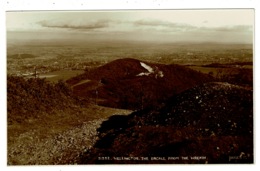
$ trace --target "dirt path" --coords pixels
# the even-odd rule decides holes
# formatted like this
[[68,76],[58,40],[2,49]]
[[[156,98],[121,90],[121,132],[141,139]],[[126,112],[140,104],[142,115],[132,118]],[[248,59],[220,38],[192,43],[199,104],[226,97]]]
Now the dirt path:
[[80,81],[80,82],[76,84],[71,86],[72,88],[79,85],[86,83],[91,82],[91,80],[82,80],[84,81]]
[[81,114],[74,115],[73,121],[71,115],[66,116],[62,118],[55,116],[45,119],[49,122],[41,121],[31,121],[31,124],[27,124],[27,128],[23,128],[25,126],[12,126],[8,127],[8,165],[44,165],[67,164],[74,164],[79,155],[93,146],[97,139],[97,134],[96,130],[100,125],[104,121],[110,116],[117,114],[121,114],[125,115],[130,113],[130,111],[95,106],[84,110]]

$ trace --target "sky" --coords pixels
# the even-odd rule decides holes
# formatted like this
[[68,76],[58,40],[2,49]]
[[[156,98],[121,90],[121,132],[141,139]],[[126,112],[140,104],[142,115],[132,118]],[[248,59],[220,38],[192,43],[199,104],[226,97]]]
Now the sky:
[[87,39],[108,40],[126,40],[168,42],[209,42],[232,43],[253,43],[254,21],[254,9],[227,9],[223,10],[136,10],[100,11],[54,11],[6,12],[6,27],[8,40],[32,40],[43,39],[47,40],[58,39],[66,39],[83,40]]

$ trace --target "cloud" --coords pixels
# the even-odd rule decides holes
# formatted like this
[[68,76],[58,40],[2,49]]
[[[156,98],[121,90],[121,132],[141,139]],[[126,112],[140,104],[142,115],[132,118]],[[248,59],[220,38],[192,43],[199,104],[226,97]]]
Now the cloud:
[[43,27],[48,28],[58,28],[63,29],[80,30],[87,30],[87,31],[99,29],[105,28],[109,27],[109,21],[104,21],[102,20],[93,22],[89,22],[81,20],[67,21],[54,21],[43,20],[45,21],[41,21],[37,23]]
[[[159,20],[127,20],[96,20],[77,18],[72,20],[67,19],[61,20],[46,20],[38,22],[39,25],[44,28],[52,28],[68,30],[73,30],[87,32],[93,32],[97,31],[101,32],[101,31],[108,34],[112,32],[122,32],[126,33],[138,31],[144,31],[151,34],[156,34],[154,33],[163,34],[177,34],[181,33],[194,34],[201,33],[199,34],[231,33],[229,34],[238,33],[253,33],[253,26],[248,25],[244,25],[222,26],[218,27],[196,26],[186,23],[182,23],[174,22]],[[202,22],[206,23],[210,21],[206,20]]]
[[191,31],[195,29],[196,29],[196,27],[188,24],[180,23],[176,23],[164,21],[158,20],[139,20],[134,22],[134,25],[140,27],[148,27],[156,29],[156,28],[160,28],[164,30],[174,31],[178,32],[177,31],[183,32],[181,31]]
[[[185,33],[192,32],[205,32],[207,35],[207,33],[218,32],[230,32],[228,33],[235,32],[239,32],[244,33],[253,32],[253,26],[247,25],[238,25],[230,26],[212,27],[208,27],[204,26],[202,27],[194,26],[189,24],[181,23],[176,23],[164,21],[156,20],[139,20],[132,23],[136,26],[141,28],[152,29],[159,31],[167,31],[164,33],[175,32],[187,32]],[[210,21],[203,21],[203,23],[207,23]]]
[[235,26],[230,26],[222,27],[218,27],[214,29],[215,31],[224,32],[251,32],[253,31],[253,27],[248,25],[237,25]]
[[[159,20],[108,20],[95,20],[78,18],[73,20],[66,19],[60,20],[45,20],[37,23],[42,27],[47,29],[52,28],[54,29],[49,31],[60,32],[74,30],[73,34],[83,32],[82,37],[87,36],[92,36],[96,38],[121,39],[131,40],[135,40],[168,41],[189,41],[200,42],[207,41],[230,42],[252,42],[253,26],[249,25],[234,25],[214,27],[210,27],[206,24],[198,26],[192,25],[189,23],[183,23],[167,21]],[[206,23],[210,21],[203,21]],[[88,33],[87,35],[84,33]]]

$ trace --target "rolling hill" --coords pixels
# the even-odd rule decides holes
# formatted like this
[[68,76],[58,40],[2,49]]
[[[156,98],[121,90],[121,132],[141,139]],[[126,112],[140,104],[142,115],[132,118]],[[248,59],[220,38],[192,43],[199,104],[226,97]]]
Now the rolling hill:
[[212,81],[212,77],[182,66],[173,64],[167,65],[151,63],[128,58],[119,59],[97,68],[85,72],[85,73],[66,81],[73,89],[74,94],[78,96],[93,99],[97,104],[117,108],[131,109],[135,110],[154,106],[156,104],[161,103],[170,97],[199,84]]

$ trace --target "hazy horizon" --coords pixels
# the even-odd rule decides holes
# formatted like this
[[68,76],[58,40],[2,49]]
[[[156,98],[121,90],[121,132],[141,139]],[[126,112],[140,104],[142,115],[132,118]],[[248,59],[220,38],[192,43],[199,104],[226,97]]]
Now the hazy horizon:
[[111,41],[115,40],[136,41],[167,42],[194,42],[198,43],[209,42],[224,43],[253,44],[254,26],[254,9],[226,9],[224,10],[145,10],[123,11],[45,11],[23,12],[6,12],[6,24],[7,38],[8,42],[17,41],[44,40],[70,40],[75,41],[94,40]]

